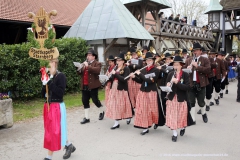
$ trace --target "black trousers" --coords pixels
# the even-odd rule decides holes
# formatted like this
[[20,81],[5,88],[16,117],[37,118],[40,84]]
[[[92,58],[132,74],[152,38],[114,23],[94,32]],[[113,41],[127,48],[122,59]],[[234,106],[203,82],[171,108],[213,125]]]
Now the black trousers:
[[238,78],[238,84],[237,88],[238,86],[237,91],[237,101],[240,101],[240,78]]
[[[216,79],[216,77],[214,77],[213,82],[213,87],[214,87],[216,92],[219,93],[220,92],[222,83],[221,84],[221,79]],[[223,81],[223,83],[224,83],[224,82]]]
[[206,99],[210,100],[212,98],[213,88],[213,76],[212,78],[208,78],[209,82],[209,83],[206,87]]
[[91,98],[94,104],[99,108],[102,106],[101,102],[99,101],[98,94],[98,88],[93,89],[89,90],[87,86],[84,86],[84,89],[82,91],[82,102],[84,106],[84,109],[90,108],[90,98]]
[[206,87],[201,87],[201,90],[197,90],[197,89],[193,87],[189,90],[188,95],[189,102],[191,106],[191,107],[195,107],[196,100],[197,98],[197,102],[200,107],[204,107],[205,105],[205,101],[204,101],[206,94]]
[[225,79],[221,84],[221,89],[224,90],[226,85],[229,85],[228,76],[228,74],[227,74]]

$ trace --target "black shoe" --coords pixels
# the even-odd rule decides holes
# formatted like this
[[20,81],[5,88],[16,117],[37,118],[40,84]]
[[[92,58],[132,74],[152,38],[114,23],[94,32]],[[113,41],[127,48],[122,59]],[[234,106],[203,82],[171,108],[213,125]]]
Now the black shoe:
[[120,124],[116,125],[118,126],[112,127],[110,128],[113,130],[120,127]]
[[202,115],[203,120],[206,124],[208,121],[207,114],[205,113],[206,114]]
[[42,160],[51,160],[49,158],[45,158]]
[[65,148],[66,150],[66,151],[64,155],[63,154],[63,159],[67,159],[71,156],[71,152],[72,154],[76,149],[71,143],[69,146],[65,146],[64,150]]
[[185,129],[181,129],[183,130],[180,130],[180,136],[183,136],[185,132]]
[[219,99],[215,99],[216,105],[219,105]]
[[131,122],[131,119],[130,119],[126,121],[126,122],[128,126]]
[[210,110],[210,106],[206,105],[206,111],[209,111]]
[[223,93],[220,93],[220,98],[223,98]]
[[197,114],[201,114],[201,108],[197,113]]
[[149,130],[145,131],[147,132],[143,132],[139,133],[142,135],[146,135],[144,134],[149,133]]
[[226,89],[225,94],[228,94],[228,90],[227,91]]
[[213,106],[214,104],[214,102],[210,102],[210,106]]
[[158,127],[158,125],[156,124],[154,124],[154,129],[157,129]]
[[83,121],[79,122],[82,124],[89,123],[90,121],[90,119],[88,119],[84,118]]
[[192,125],[196,125],[196,121],[195,120],[192,124]]
[[104,118],[105,112],[103,110],[103,112],[99,114],[99,120],[102,120]]
[[172,136],[172,141],[175,142],[177,141],[177,136]]

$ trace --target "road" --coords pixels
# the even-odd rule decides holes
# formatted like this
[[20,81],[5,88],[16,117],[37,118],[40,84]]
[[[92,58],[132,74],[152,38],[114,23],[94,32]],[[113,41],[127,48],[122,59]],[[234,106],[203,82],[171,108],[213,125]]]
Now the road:
[[[69,139],[77,148],[70,158],[72,160],[153,160],[164,159],[171,160],[175,159],[180,160],[204,159],[223,160],[236,160],[240,158],[240,136],[237,134],[240,133],[240,104],[236,102],[237,81],[229,83],[229,94],[224,94],[224,98],[220,100],[220,106],[212,106],[208,113],[208,123],[203,123],[201,115],[196,115],[196,120],[197,124],[187,128],[184,137],[178,136],[178,141],[175,143],[171,141],[172,131],[165,126],[155,130],[151,128],[149,133],[144,136],[140,135],[141,130],[133,128],[133,120],[130,125],[127,125],[125,120],[120,122],[120,128],[115,130],[109,130],[114,122],[106,117],[101,121],[98,120],[98,111],[95,106],[91,106],[90,113],[90,123],[82,125],[80,123],[84,115],[83,107],[80,107],[68,110],[68,135]],[[0,129],[0,160],[40,160],[44,158],[47,153],[43,146],[43,122],[41,117],[32,120],[16,123],[12,128],[6,129]],[[53,160],[61,160],[64,153],[62,150],[54,153]]]

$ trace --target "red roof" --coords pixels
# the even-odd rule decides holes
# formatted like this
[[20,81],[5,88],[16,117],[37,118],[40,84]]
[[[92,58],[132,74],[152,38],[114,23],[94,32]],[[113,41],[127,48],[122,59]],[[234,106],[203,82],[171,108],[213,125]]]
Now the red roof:
[[57,16],[52,16],[51,20],[53,24],[61,25],[70,26],[74,23],[84,10],[90,2],[92,0],[0,0],[0,19],[12,20],[21,21],[33,22],[33,19],[31,19],[27,16],[28,12],[32,12],[36,14],[38,10],[39,10],[41,6],[45,9],[46,12],[50,12],[52,10],[57,10]]

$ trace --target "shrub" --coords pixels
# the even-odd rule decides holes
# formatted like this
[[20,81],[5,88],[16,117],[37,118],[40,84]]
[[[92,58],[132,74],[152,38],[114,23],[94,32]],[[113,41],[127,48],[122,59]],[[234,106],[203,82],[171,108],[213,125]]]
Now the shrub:
[[[6,92],[10,91],[12,93],[13,97],[26,98],[28,99],[31,98],[39,97],[41,92],[42,84],[40,79],[41,75],[39,71],[40,67],[40,63],[38,60],[30,58],[28,54],[30,47],[33,46],[29,41],[28,43],[18,44],[12,45],[0,44],[0,92]],[[75,92],[80,90],[80,82],[79,77],[76,73],[76,69],[73,64],[74,61],[81,62],[85,60],[85,54],[87,51],[88,47],[85,40],[78,38],[65,38],[61,39],[57,39],[54,46],[58,48],[60,54],[59,61],[59,70],[65,74],[67,78],[67,85],[66,92]]]

